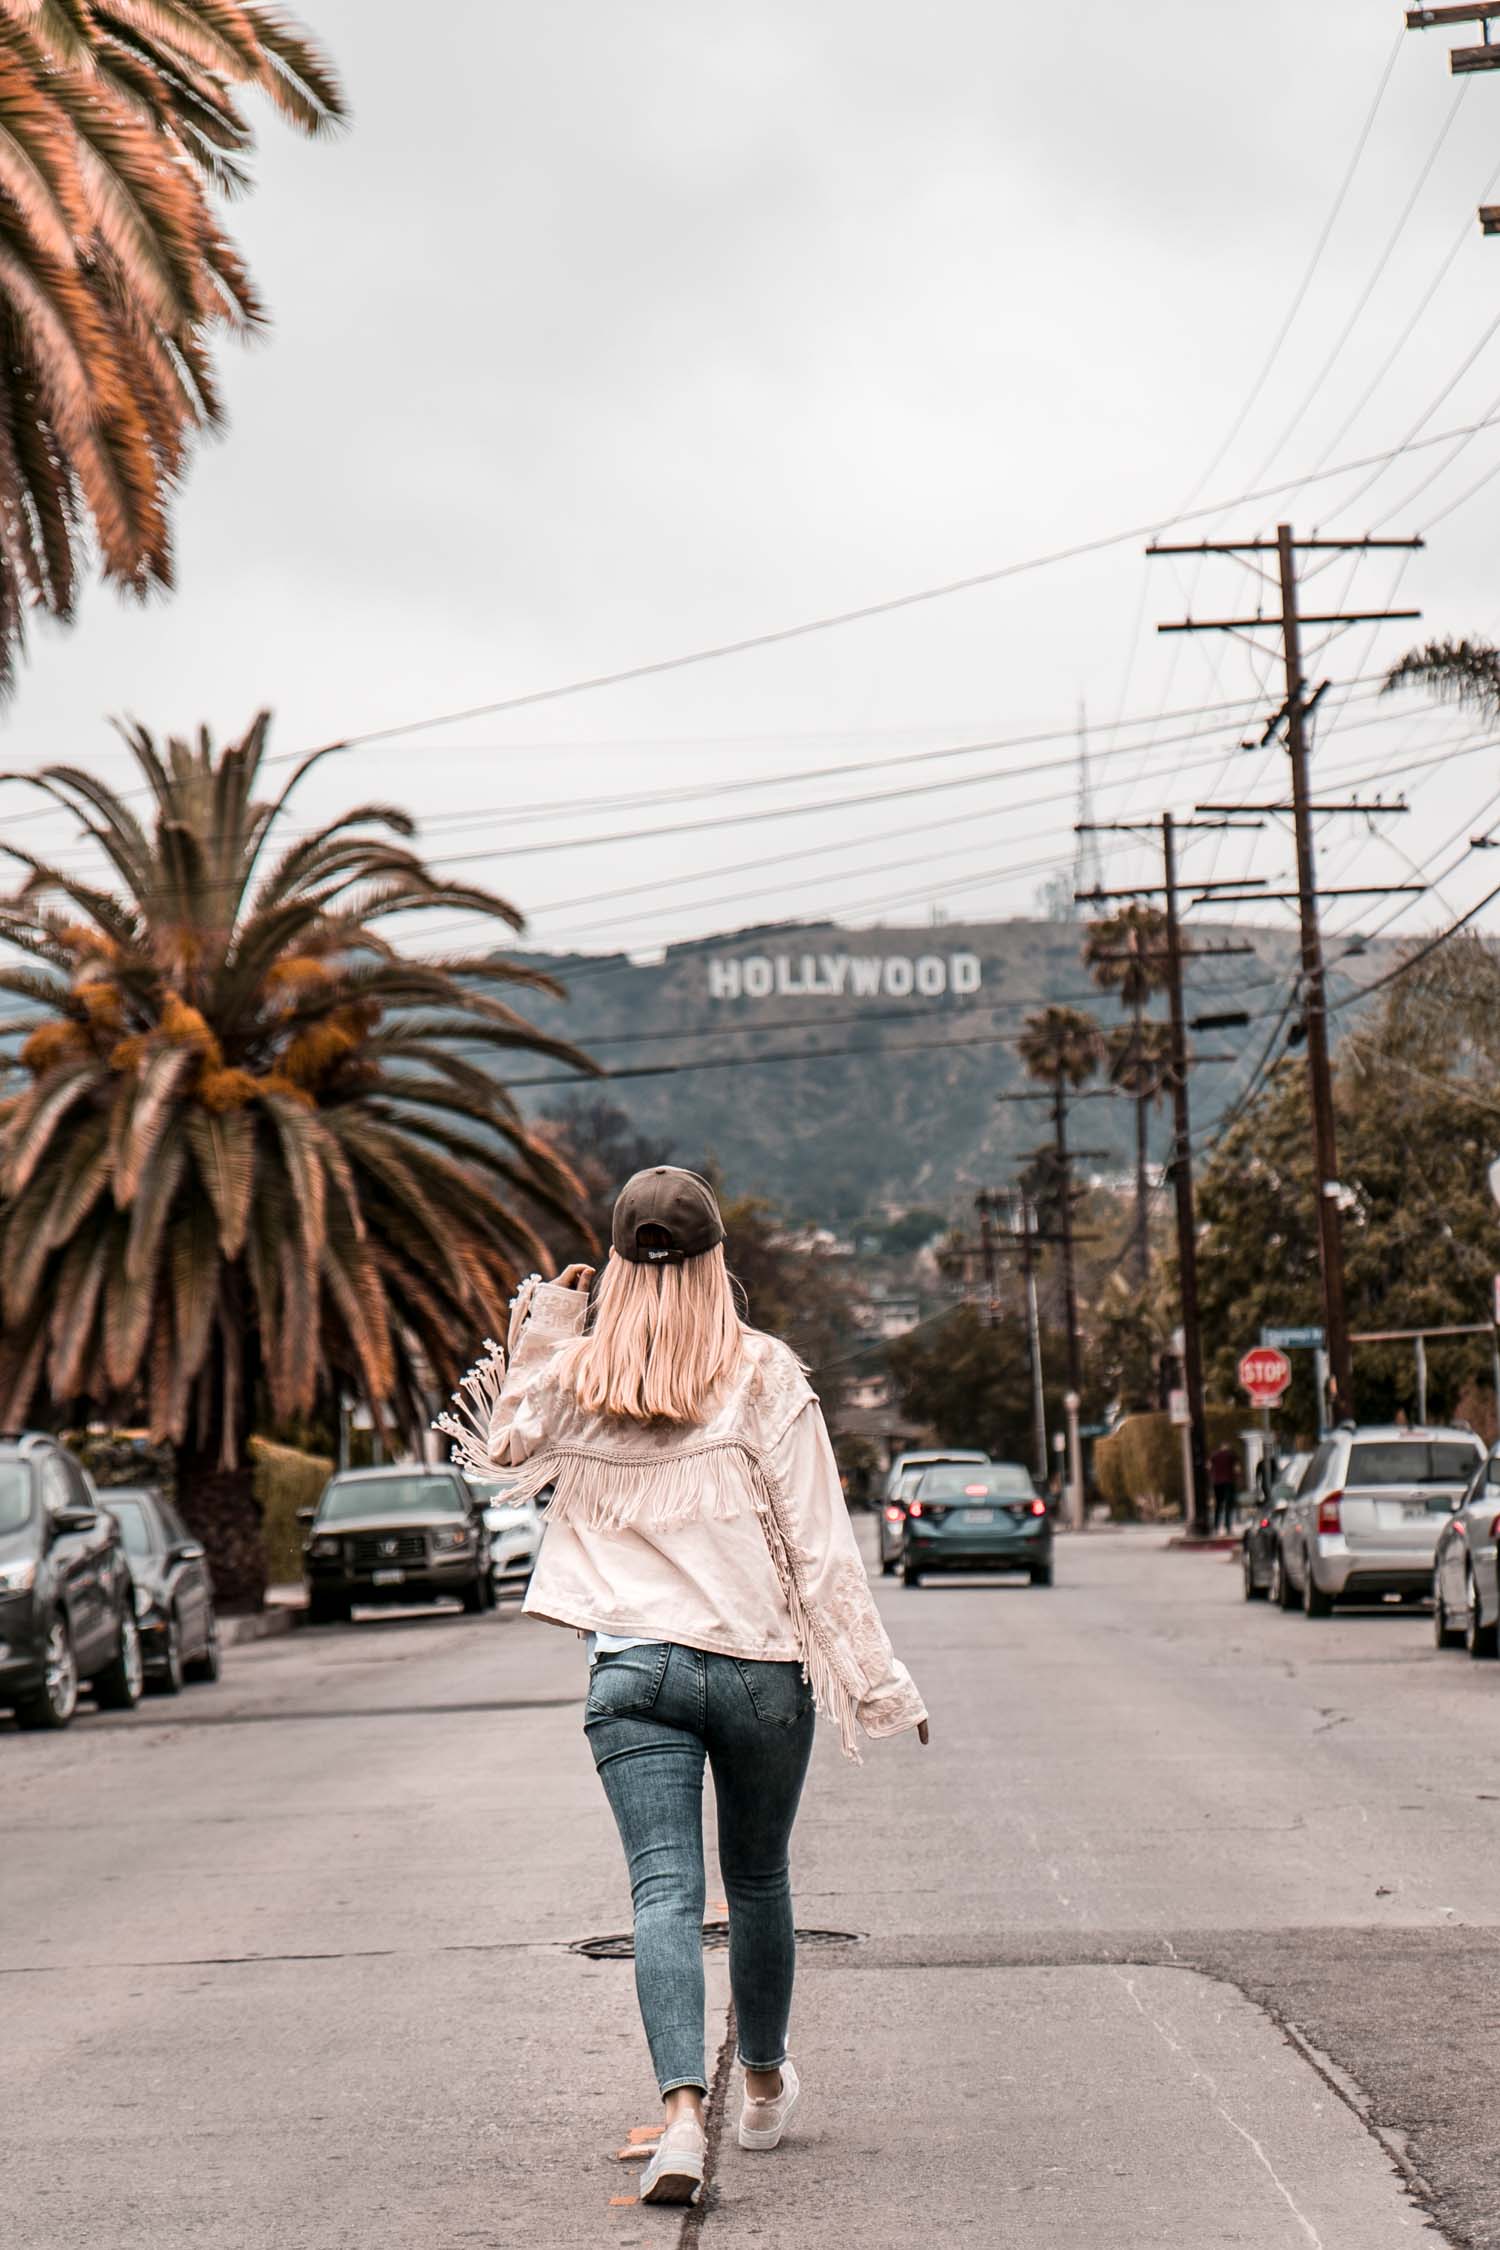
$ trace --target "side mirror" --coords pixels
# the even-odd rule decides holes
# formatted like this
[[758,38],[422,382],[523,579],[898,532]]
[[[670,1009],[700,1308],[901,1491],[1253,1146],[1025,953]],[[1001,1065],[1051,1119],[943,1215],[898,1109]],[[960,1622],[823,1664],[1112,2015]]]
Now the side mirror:
[[68,1507],[53,1512],[51,1520],[56,1530],[63,1533],[77,1534],[89,1532],[96,1528],[100,1520],[99,1510],[87,1507]]
[[305,1507],[295,1510],[295,1519],[299,1525],[310,1526],[315,1521],[317,1512],[315,1508]]
[[170,1561],[183,1564],[201,1562],[206,1559],[206,1550],[199,1541],[189,1540],[179,1544],[171,1552]]

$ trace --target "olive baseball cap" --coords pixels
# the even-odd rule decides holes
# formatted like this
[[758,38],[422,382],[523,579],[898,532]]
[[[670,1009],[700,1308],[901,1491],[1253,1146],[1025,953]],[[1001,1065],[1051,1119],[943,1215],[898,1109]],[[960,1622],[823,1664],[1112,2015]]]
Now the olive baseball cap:
[[[674,1264],[705,1253],[725,1241],[725,1229],[713,1189],[701,1175],[679,1167],[659,1166],[636,1173],[621,1190],[613,1209],[612,1246],[615,1253],[631,1263]],[[638,1240],[642,1229],[658,1229],[666,1238],[666,1247],[643,1247]]]

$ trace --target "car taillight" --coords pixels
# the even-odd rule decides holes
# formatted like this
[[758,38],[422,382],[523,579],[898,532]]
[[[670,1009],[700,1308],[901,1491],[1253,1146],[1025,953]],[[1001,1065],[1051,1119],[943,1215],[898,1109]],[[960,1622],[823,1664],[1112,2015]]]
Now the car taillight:
[[915,1499],[908,1504],[906,1512],[910,1517],[920,1518],[924,1513],[923,1503]]
[[1320,1534],[1336,1534],[1341,1532],[1341,1510],[1342,1492],[1336,1492],[1323,1498],[1318,1505],[1317,1527]]
[[884,1512],[886,1520],[891,1523],[898,1523],[903,1519],[904,1510],[898,1504],[887,1504]]
[[1030,1514],[1035,1517],[1043,1517],[1047,1512],[1045,1502],[1038,1497],[1033,1499],[1030,1504]]
[[1488,1536],[1491,1543],[1500,1543],[1500,1515],[1496,1515],[1490,1524]]

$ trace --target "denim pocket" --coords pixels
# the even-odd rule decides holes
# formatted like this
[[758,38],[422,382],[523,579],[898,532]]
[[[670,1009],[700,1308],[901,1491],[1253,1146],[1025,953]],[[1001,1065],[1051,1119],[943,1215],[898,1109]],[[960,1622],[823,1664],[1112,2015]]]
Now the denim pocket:
[[795,1662],[767,1662],[734,1658],[735,1663],[757,1717],[761,1722],[790,1728],[798,1724],[812,1704],[811,1689],[802,1676],[801,1666]]
[[653,1707],[659,1695],[670,1652],[670,1643],[641,1645],[623,1650],[600,1653],[592,1666],[585,1708],[585,1719],[647,1714]]

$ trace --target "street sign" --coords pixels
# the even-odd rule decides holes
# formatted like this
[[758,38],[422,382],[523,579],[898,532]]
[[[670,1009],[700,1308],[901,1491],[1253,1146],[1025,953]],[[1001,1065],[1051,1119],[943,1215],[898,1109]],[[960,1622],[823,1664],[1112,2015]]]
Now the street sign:
[[1188,1395],[1186,1389],[1172,1389],[1169,1394],[1170,1421],[1173,1426],[1186,1427],[1190,1425],[1191,1418]]
[[1325,1346],[1325,1332],[1322,1326],[1310,1325],[1295,1327],[1267,1327],[1262,1330],[1262,1343],[1265,1348],[1280,1351],[1299,1349],[1323,1350]]
[[1262,1346],[1248,1352],[1241,1358],[1238,1368],[1238,1382],[1255,1407],[1271,1407],[1278,1403],[1292,1380],[1292,1364],[1281,1349]]

